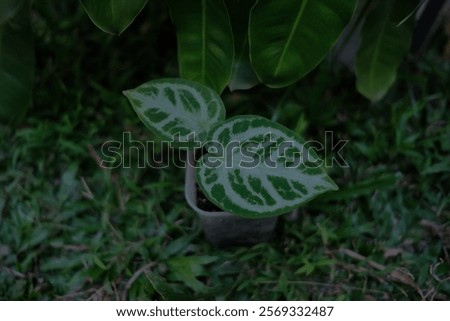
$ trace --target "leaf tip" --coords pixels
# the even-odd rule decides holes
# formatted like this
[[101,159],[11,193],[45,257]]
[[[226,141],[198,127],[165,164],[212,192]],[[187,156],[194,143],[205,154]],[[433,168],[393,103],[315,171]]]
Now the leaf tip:
[[125,97],[130,98],[131,94],[131,90],[123,90],[122,93]]

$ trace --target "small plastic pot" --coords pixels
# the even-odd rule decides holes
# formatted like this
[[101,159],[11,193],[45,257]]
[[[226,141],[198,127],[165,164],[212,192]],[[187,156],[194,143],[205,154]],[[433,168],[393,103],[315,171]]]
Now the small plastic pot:
[[189,160],[186,165],[185,188],[185,195],[187,202],[194,211],[198,213],[205,237],[214,245],[222,247],[226,246],[241,245],[247,245],[259,243],[267,241],[271,238],[277,221],[277,217],[257,219],[253,219],[243,218],[223,211],[219,212],[207,212],[197,207],[197,192],[195,176],[195,169],[191,164],[195,164],[194,159],[194,155],[191,151],[188,155]]

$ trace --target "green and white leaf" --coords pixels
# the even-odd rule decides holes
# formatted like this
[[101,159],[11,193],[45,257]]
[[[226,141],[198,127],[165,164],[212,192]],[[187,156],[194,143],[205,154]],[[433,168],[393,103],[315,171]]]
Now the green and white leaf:
[[209,88],[196,82],[180,79],[160,79],[145,83],[134,89],[124,91],[124,95],[128,98],[132,106],[143,123],[154,133],[164,139],[177,142],[189,142],[192,147],[195,145],[194,140],[198,142],[204,142],[209,131],[213,126],[221,122],[225,119],[225,110],[222,100],[216,92]]
[[181,77],[190,80],[196,81],[214,89],[216,92],[221,93],[228,83],[231,73],[234,52],[232,31],[226,7],[223,0],[168,0],[172,20],[175,26],[177,34],[179,68]]
[[308,149],[301,138],[288,129],[263,117],[255,116],[237,116],[213,128],[208,138],[208,154],[203,155],[198,162],[196,170],[196,178],[204,194],[215,204],[224,210],[243,217],[256,218],[274,216],[286,213],[296,208],[300,205],[327,191],[338,189],[334,182],[328,177],[320,165],[320,161],[312,149]]
[[116,34],[120,34],[130,25],[145,6],[148,0],[80,0],[80,1],[92,22],[101,30],[107,33]]
[[287,86],[295,82],[304,76],[317,66],[336,42],[351,18],[356,5],[356,0],[259,0],[251,11],[249,27],[250,53],[251,62],[261,82],[275,88]]
[[393,0],[391,1],[382,1],[370,12],[365,21],[361,33],[361,45],[357,53],[355,70],[357,81],[357,88],[359,92],[367,98],[373,101],[377,101],[384,97],[396,79],[398,66],[409,50],[411,42],[414,24],[414,19],[404,20],[415,7],[414,1],[407,1]]

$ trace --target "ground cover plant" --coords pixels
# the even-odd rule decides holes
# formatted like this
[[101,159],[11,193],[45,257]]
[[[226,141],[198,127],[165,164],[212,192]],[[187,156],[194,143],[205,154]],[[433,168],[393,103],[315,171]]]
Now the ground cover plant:
[[[349,167],[334,166],[329,173],[341,190],[315,200],[302,207],[298,217],[281,217],[272,242],[252,246],[217,249],[204,240],[195,215],[185,204],[182,186],[183,170],[173,167],[139,169],[135,166],[106,170],[100,167],[102,143],[112,140],[122,141],[124,132],[131,132],[130,146],[139,146],[135,141],[159,140],[142,126],[121,91],[153,79],[177,75],[176,38],[164,3],[145,8],[131,27],[128,37],[109,36],[97,30],[75,0],[49,4],[37,0],[33,5],[33,31],[36,54],[36,71],[33,105],[17,128],[2,124],[0,132],[0,299],[250,299],[319,299],[380,299],[413,300],[450,299],[448,248],[449,196],[449,87],[450,63],[441,58],[446,39],[441,35],[420,59],[409,58],[401,67],[396,85],[382,101],[372,104],[357,93],[353,74],[327,60],[302,80],[285,89],[271,89],[258,86],[248,91],[226,92],[222,95],[230,115],[257,114],[278,122],[306,138],[324,141],[328,130],[335,138],[350,140],[341,153]],[[134,149],[122,158],[135,165],[143,155]],[[163,150],[157,150],[163,162],[169,162]]]

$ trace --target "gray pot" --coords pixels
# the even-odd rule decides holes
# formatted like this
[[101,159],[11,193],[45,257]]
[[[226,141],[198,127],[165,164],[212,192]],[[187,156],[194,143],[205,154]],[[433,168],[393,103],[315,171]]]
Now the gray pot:
[[268,241],[271,237],[277,221],[277,217],[258,219],[252,219],[244,218],[225,212],[207,212],[197,207],[197,192],[195,176],[195,169],[191,164],[195,164],[193,151],[188,153],[189,160],[186,165],[185,188],[185,195],[187,202],[194,211],[198,213],[202,225],[203,231],[208,241],[217,246],[246,245]]

